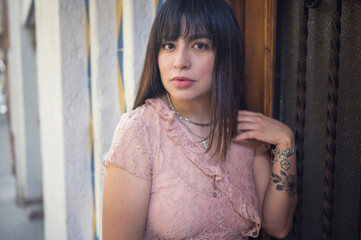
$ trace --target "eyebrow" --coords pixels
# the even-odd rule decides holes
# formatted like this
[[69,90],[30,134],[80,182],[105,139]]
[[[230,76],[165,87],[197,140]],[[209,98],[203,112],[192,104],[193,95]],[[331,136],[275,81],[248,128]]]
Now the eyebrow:
[[209,35],[205,34],[195,34],[193,35],[189,36],[191,37],[186,37],[187,41],[191,42],[198,39],[205,38],[210,39]]
[[[211,40],[208,34],[201,33],[198,33],[194,34],[190,36],[186,36],[185,38],[187,42],[191,42],[195,40],[205,38]],[[164,41],[174,41],[180,38],[181,36],[182,38],[182,35],[177,38],[169,37],[163,40]]]

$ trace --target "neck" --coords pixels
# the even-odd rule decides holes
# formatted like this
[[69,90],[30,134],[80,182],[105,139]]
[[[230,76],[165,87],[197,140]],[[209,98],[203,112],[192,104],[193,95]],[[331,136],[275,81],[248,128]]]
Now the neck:
[[176,111],[182,116],[189,119],[189,120],[200,123],[210,123],[211,121],[211,113],[210,98],[196,99],[198,100],[188,101],[183,101],[177,100],[169,96],[172,104]]

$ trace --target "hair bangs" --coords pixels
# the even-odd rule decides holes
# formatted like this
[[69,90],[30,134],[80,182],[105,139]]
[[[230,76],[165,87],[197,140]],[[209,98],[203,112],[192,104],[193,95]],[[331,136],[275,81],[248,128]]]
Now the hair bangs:
[[[194,36],[205,36],[210,39],[213,44],[214,40],[214,33],[213,35],[214,27],[212,24],[210,13],[204,7],[204,5],[198,3],[198,1],[178,1],[177,3],[170,6],[165,5],[163,9],[159,13],[159,24],[157,34],[157,40],[159,43],[163,43],[167,41],[174,41],[182,37],[188,39]],[[184,29],[182,29],[182,24],[184,24]]]

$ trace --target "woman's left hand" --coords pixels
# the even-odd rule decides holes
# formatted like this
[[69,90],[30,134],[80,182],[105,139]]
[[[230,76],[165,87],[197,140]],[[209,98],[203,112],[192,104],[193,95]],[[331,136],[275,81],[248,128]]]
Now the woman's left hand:
[[235,137],[234,141],[239,141],[247,139],[255,139],[267,143],[275,145],[277,149],[287,149],[294,146],[294,136],[292,130],[286,125],[279,121],[272,118],[266,116],[260,113],[257,113],[245,110],[239,110],[238,113],[238,130],[239,134]]

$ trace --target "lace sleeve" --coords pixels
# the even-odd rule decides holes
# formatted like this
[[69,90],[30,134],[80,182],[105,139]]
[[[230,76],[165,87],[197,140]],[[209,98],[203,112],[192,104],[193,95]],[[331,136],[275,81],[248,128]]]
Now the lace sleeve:
[[145,180],[151,180],[152,176],[152,149],[149,140],[148,124],[142,116],[128,114],[124,114],[121,119],[115,131],[111,147],[105,158],[103,163],[105,167],[108,167],[114,165],[118,166],[130,173]]
[[271,145],[270,147],[270,144],[264,142],[258,141],[256,139],[255,144],[255,156],[258,155],[262,154],[270,149]]

